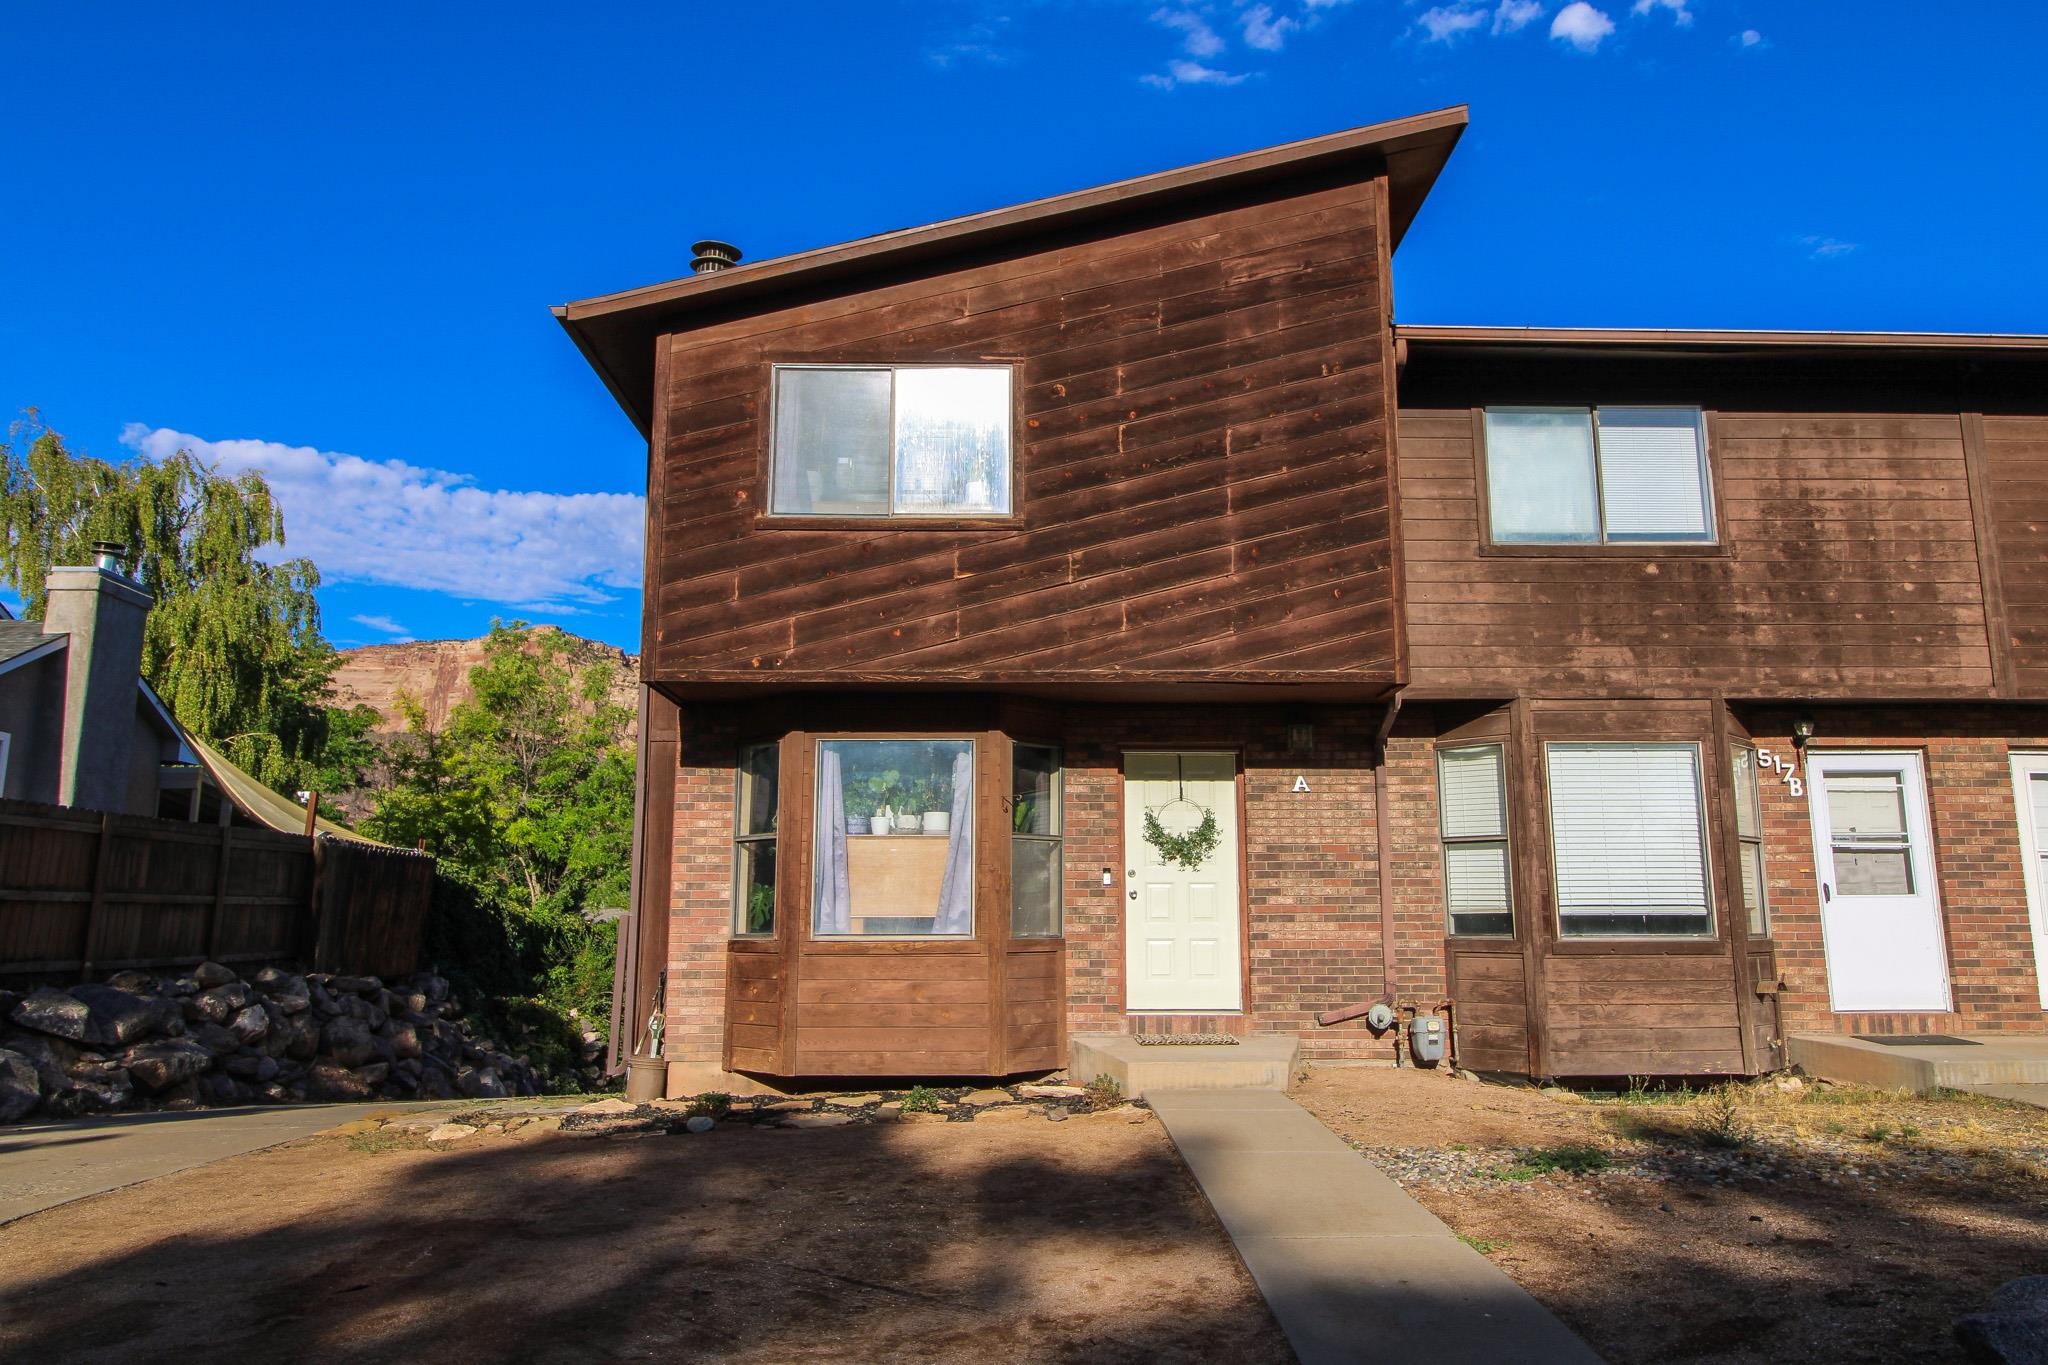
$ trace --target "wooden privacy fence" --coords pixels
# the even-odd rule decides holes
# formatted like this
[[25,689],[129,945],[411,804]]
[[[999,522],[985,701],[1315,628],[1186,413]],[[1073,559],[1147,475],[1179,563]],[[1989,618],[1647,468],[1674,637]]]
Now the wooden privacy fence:
[[317,970],[397,976],[417,969],[435,862],[423,854],[320,835],[311,839],[248,826],[224,828],[0,799],[0,975],[93,973],[126,968],[166,968],[213,960],[228,964],[293,963]]

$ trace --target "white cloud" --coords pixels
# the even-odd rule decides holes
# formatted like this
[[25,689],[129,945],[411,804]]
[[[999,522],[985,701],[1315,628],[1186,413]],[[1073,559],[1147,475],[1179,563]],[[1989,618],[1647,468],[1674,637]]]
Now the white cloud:
[[1483,9],[1469,9],[1451,6],[1437,6],[1426,11],[1419,17],[1418,25],[1427,31],[1429,41],[1449,43],[1465,33],[1482,26],[1488,17]]
[[1671,11],[1678,26],[1689,26],[1693,23],[1694,17],[1688,7],[1688,0],[1635,0],[1631,11],[1638,16],[1650,15],[1659,8]]
[[1574,0],[1555,17],[1550,30],[1550,37],[1571,43],[1578,51],[1590,53],[1596,50],[1604,39],[1614,32],[1615,25],[1609,16],[1584,0]]
[[183,449],[231,474],[254,470],[264,473],[284,512],[288,555],[310,557],[329,580],[383,584],[444,593],[465,599],[549,610],[608,603],[639,586],[642,574],[643,498],[622,492],[565,494],[478,488],[465,474],[251,439],[215,441],[133,422],[122,431],[122,443],[154,460]]
[[1763,35],[1755,29],[1748,29],[1741,32],[1735,40],[1741,48],[1748,49],[1767,45]]
[[1187,60],[1177,59],[1168,63],[1168,71],[1164,74],[1147,74],[1140,78],[1143,83],[1165,91],[1181,85],[1207,85],[1234,86],[1248,79],[1248,73],[1230,73]]
[[1206,57],[1216,55],[1224,49],[1225,43],[1202,18],[1191,10],[1162,8],[1151,14],[1152,21],[1181,32],[1184,50],[1191,57]]
[[1351,3],[1351,0],[1305,0],[1305,9],[1312,12],[1318,10],[1336,8]]
[[1540,0],[1502,0],[1495,12],[1492,29],[1495,34],[1516,32],[1543,16],[1544,8]]
[[1853,253],[1861,244],[1843,241],[1823,235],[1808,235],[1800,238],[1799,243],[1809,249],[1809,259],[1816,260],[1834,259]]
[[349,618],[355,623],[380,633],[395,637],[392,643],[404,643],[414,638],[410,630],[389,616],[359,614]]
[[1284,16],[1276,18],[1270,5],[1256,4],[1245,10],[1240,16],[1245,44],[1252,48],[1267,51],[1280,51],[1284,45],[1289,32],[1300,27],[1297,20]]

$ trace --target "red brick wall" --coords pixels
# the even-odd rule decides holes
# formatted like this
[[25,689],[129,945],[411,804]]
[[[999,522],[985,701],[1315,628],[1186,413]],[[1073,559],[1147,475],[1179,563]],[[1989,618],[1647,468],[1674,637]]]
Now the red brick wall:
[[737,748],[733,731],[717,711],[682,709],[682,735],[674,801],[674,844],[668,960],[666,1055],[673,1061],[715,1062],[722,1061],[727,944],[732,923],[732,846]]
[[[1780,781],[1763,786],[1766,865],[1778,963],[1789,992],[1782,1000],[1787,1031],[2040,1031],[2048,1021],[2040,1002],[2023,876],[2021,834],[2010,777],[2011,749],[2048,749],[2048,715],[2034,708],[1899,707],[1809,709],[1817,724],[1812,748],[1913,748],[1925,752],[1929,808],[1955,1009],[1954,1015],[1834,1015],[1829,1005],[1808,802]],[[1791,711],[1741,713],[1759,744],[1790,755]]]
[[[1245,755],[1246,1008],[1243,1031],[1298,1033],[1309,1056],[1386,1058],[1391,1048],[1357,1022],[1324,1029],[1313,1021],[1321,1011],[1378,998],[1383,992],[1377,835],[1371,752],[1378,707],[1316,708],[1307,713],[1316,730],[1313,751],[1294,755],[1286,750],[1287,714],[1273,708],[1215,707],[1078,708],[1069,715],[1066,766],[1065,902],[1069,1032],[1124,1032],[1121,754],[1125,748],[1235,748]],[[669,1056],[679,1061],[716,1061],[722,1050],[725,947],[730,921],[734,737],[713,711],[684,710],[684,756],[677,776],[668,1002]],[[1391,745],[1401,999],[1433,1005],[1443,991],[1442,916],[1432,751],[1428,739],[1401,733]],[[1296,776],[1307,778],[1309,792],[1293,791]],[[1104,867],[1112,869],[1114,886],[1101,885]]]

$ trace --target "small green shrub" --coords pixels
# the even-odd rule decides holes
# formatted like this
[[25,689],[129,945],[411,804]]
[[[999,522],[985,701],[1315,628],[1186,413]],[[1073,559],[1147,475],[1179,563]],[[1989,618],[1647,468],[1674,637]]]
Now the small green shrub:
[[1612,1158],[1600,1148],[1582,1144],[1568,1144],[1555,1147],[1534,1149],[1520,1153],[1512,1164],[1485,1172],[1493,1178],[1517,1182],[1531,1180],[1541,1175],[1559,1171],[1574,1175],[1584,1175],[1607,1169],[1613,1165]]
[[1695,1113],[1695,1132],[1702,1145],[1719,1148],[1734,1148],[1746,1145],[1751,1138],[1749,1127],[1732,1086],[1723,1085],[1709,1092],[1701,1098]]
[[1491,1255],[1507,1248],[1509,1243],[1504,1240],[1458,1234],[1458,1239],[1469,1247],[1483,1255]]
[[707,1092],[696,1097],[690,1105],[686,1113],[686,1117],[704,1116],[716,1120],[724,1118],[730,1111],[733,1097],[723,1092]]
[[1859,1136],[1865,1141],[1875,1144],[1883,1144],[1892,1134],[1892,1130],[1888,1125],[1876,1124],[1865,1129]]
[[1120,1083],[1106,1073],[1100,1073],[1084,1087],[1087,1100],[1091,1108],[1099,1110],[1114,1107],[1123,1102],[1124,1094]]
[[901,1102],[901,1109],[905,1112],[936,1112],[941,1108],[942,1102],[941,1097],[934,1091],[921,1084],[913,1086]]

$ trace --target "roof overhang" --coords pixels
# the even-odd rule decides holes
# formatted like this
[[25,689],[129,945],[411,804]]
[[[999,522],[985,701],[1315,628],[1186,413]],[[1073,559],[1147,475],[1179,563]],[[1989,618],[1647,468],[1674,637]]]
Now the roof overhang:
[[1560,354],[1628,353],[1715,354],[1814,352],[1832,354],[1855,352],[1993,353],[2048,352],[2048,335],[1818,331],[1562,328],[1402,325],[1395,326],[1396,343],[1448,352],[1502,351]]
[[999,209],[570,303],[552,310],[643,435],[650,427],[655,337],[690,326],[694,314],[739,311],[801,292],[832,292],[865,275],[931,263],[1113,218],[1348,167],[1388,177],[1391,241],[1398,245],[1467,124],[1467,109],[1457,107],[1339,132]]
[[39,643],[0,661],[0,675],[16,669],[52,656],[67,649],[69,638],[68,633],[59,633],[48,636]]

